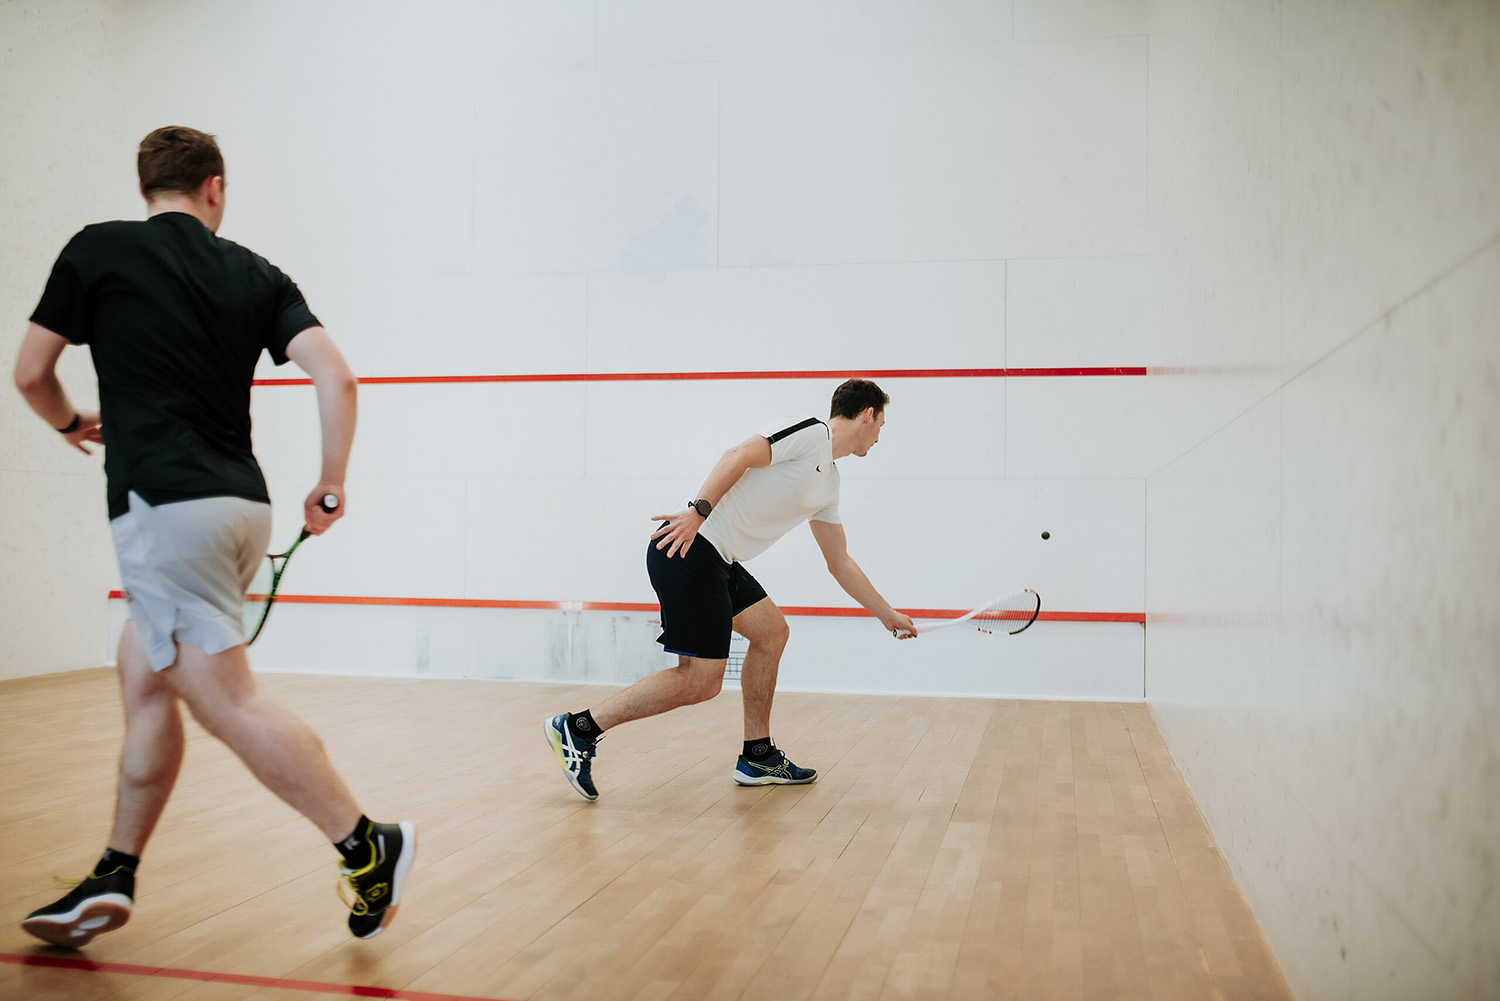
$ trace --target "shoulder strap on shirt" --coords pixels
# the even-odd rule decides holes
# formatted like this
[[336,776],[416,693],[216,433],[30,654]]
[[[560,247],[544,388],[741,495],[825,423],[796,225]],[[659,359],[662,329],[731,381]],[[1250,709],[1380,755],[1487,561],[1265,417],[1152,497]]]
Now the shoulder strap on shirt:
[[773,444],[790,435],[816,424],[824,423],[816,418],[807,418],[801,422],[783,429],[773,434],[768,436],[768,441]]

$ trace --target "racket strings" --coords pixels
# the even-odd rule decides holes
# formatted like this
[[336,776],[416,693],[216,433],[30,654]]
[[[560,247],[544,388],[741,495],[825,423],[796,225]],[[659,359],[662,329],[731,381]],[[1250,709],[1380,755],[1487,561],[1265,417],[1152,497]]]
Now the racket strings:
[[1014,634],[1024,629],[1033,622],[1039,612],[1039,596],[1031,590],[1023,590],[996,600],[974,614],[973,622],[980,631],[988,633],[1002,631]]

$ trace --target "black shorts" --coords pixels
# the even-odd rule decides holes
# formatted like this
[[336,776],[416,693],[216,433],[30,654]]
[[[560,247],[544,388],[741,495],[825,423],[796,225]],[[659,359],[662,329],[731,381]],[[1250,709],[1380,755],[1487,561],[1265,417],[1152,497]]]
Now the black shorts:
[[733,617],[767,596],[765,590],[741,564],[725,562],[714,547],[701,535],[694,540],[685,558],[681,552],[669,559],[665,549],[656,549],[658,539],[649,540],[646,562],[649,576],[661,606],[662,632],[658,639],[668,653],[704,659],[724,659],[728,657]]

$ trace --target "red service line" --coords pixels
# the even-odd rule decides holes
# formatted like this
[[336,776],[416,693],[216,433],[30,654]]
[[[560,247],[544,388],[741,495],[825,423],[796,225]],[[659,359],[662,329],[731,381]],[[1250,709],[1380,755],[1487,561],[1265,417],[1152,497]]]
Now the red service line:
[[[457,598],[280,594],[277,603],[323,605],[357,605],[464,608],[658,612],[660,606],[655,603]],[[1115,612],[1044,611],[1038,617],[1048,621],[1145,623],[1145,613]],[[870,615],[864,608],[835,606],[778,606],[785,615],[820,617],[860,617]],[[969,609],[902,608],[910,617],[928,619],[957,618],[968,613]],[[124,599],[123,591],[111,590],[107,596],[114,600]]]
[[[358,378],[361,385],[397,385],[483,383],[758,380],[832,379],[854,378],[885,379],[1076,377],[1146,376],[1146,367],[1112,366],[1105,367],[897,369],[871,370],[802,370],[756,371],[544,373],[476,375],[378,376]],[[309,378],[255,379],[254,386],[311,386]]]
[[445,993],[362,986],[194,970],[93,961],[80,958],[35,954],[24,955],[0,953],[0,961],[20,965],[159,978],[197,981],[351,997],[379,998],[394,1001],[499,1001],[499,999]]

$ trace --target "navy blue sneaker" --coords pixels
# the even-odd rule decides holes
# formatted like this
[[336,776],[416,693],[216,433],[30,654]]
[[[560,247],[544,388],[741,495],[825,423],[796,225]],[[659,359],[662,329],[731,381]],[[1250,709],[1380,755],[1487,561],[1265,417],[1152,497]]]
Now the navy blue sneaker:
[[85,945],[98,935],[119,928],[129,919],[133,907],[134,870],[121,866],[106,874],[91,873],[58,901],[32,912],[22,922],[23,929],[38,938],[57,946],[76,948]]
[[577,737],[567,724],[568,714],[559,714],[544,721],[544,733],[571,785],[588,800],[593,801],[599,797],[591,777],[591,759],[595,756],[599,738],[588,740]]
[[741,753],[732,777],[738,784],[748,786],[775,784],[805,784],[813,782],[817,776],[816,770],[801,768],[790,761],[780,749],[774,747],[771,756],[762,762],[750,761]]

